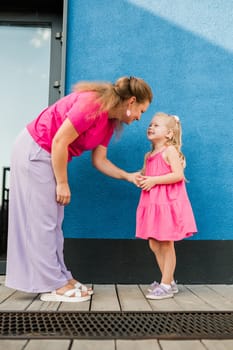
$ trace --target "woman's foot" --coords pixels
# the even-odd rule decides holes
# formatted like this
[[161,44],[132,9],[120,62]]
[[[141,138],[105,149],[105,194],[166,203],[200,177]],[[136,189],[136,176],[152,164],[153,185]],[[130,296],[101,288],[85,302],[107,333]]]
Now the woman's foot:
[[[69,282],[69,283],[64,286],[60,288],[56,289],[56,293],[60,295],[62,295],[67,292],[71,290],[74,290],[75,289],[75,285]],[[84,297],[89,295],[87,291],[82,291],[81,289],[81,297]],[[74,295],[75,297],[75,292],[73,293]],[[72,298],[72,295],[71,296]]]
[[74,279],[72,279],[68,281],[69,283],[70,284],[75,288],[81,291],[82,292],[84,292],[88,294],[88,295],[92,295],[94,293],[92,288],[90,286],[90,288],[78,281]]
[[71,303],[77,302],[81,302],[90,300],[90,295],[86,292],[80,292],[82,291],[75,288],[70,284],[68,284],[64,286],[53,291],[49,293],[43,293],[39,296],[41,301],[52,302],[73,302]]

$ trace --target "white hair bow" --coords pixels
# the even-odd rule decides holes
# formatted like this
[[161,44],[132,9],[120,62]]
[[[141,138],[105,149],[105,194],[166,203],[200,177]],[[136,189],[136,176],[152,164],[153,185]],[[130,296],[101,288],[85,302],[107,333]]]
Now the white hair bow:
[[173,116],[178,123],[180,121],[179,116],[175,115],[173,115]]

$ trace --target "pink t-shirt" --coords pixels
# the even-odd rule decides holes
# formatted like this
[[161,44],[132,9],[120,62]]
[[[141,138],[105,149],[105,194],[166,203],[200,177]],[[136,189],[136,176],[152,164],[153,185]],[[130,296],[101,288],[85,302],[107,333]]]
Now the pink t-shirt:
[[99,145],[107,147],[114,131],[114,120],[108,119],[108,112],[105,111],[99,112],[100,105],[96,101],[96,93],[88,91],[89,92],[74,92],[62,98],[44,110],[42,112],[37,118],[27,125],[27,129],[37,144],[50,153],[52,141],[55,134],[65,119],[68,117],[79,135],[78,138],[71,143],[68,148],[68,160],[71,160],[73,156],[79,156],[84,151],[93,149]]

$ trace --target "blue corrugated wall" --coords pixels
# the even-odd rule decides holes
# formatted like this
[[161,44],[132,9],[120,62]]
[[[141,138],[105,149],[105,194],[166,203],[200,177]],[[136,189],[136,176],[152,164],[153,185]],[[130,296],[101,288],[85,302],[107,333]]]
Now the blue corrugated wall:
[[[183,150],[187,159],[186,177],[190,180],[187,186],[200,233],[193,239],[210,240],[232,239],[233,228],[232,211],[233,202],[232,169],[233,89],[233,44],[232,40],[233,24],[231,18],[233,3],[226,0],[207,0],[203,2],[192,0],[167,0],[161,1],[127,0],[68,0],[68,11],[66,83],[66,93],[70,92],[74,83],[80,80],[98,80],[115,81],[119,76],[130,75],[142,77],[151,85],[154,93],[153,102],[141,121],[125,128],[119,140],[112,140],[108,151],[110,159],[119,166],[129,171],[135,171],[142,166],[144,154],[150,147],[145,135],[147,126],[155,111],[163,111],[179,115],[183,125]],[[64,227],[65,237],[90,238],[133,238],[135,233],[135,213],[139,196],[139,190],[131,184],[106,177],[95,170],[90,163],[90,152],[74,160],[69,165],[69,175],[72,194],[72,202],[66,209]]]

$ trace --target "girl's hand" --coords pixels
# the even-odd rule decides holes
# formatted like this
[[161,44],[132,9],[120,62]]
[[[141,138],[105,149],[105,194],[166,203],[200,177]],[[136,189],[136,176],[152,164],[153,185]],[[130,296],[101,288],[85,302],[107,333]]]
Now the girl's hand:
[[136,183],[137,187],[141,187],[140,183],[141,179],[142,181],[144,177],[143,177],[141,173],[139,173],[136,177]]
[[139,180],[139,187],[144,190],[147,191],[148,191],[157,184],[156,183],[156,182],[154,177],[150,176],[141,176]]
[[57,184],[56,191],[56,199],[58,203],[62,205],[66,205],[70,203],[71,195],[70,189],[68,183],[60,183],[62,184]]

